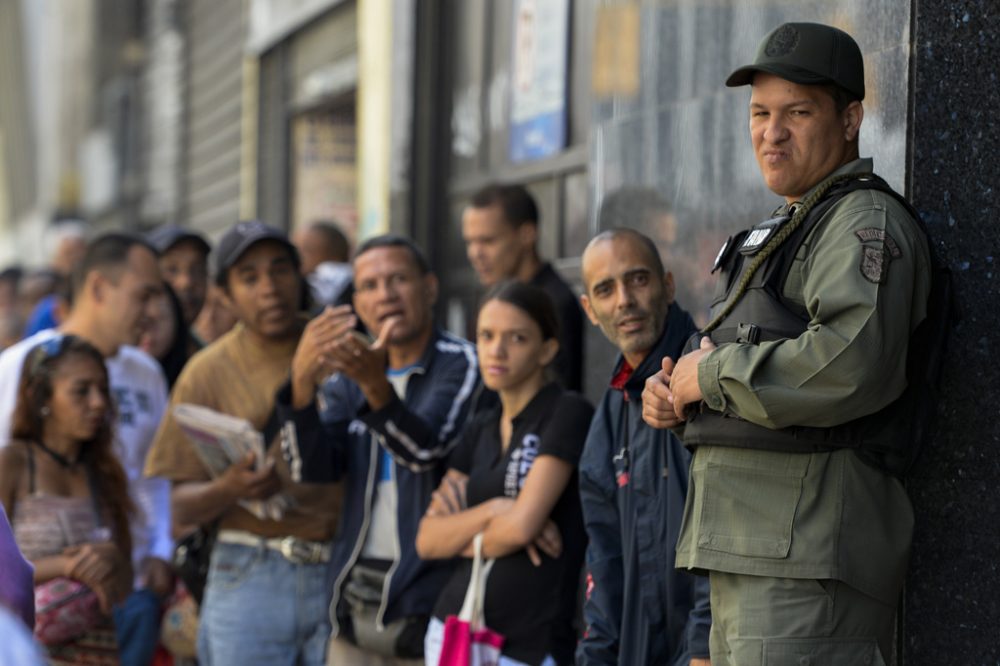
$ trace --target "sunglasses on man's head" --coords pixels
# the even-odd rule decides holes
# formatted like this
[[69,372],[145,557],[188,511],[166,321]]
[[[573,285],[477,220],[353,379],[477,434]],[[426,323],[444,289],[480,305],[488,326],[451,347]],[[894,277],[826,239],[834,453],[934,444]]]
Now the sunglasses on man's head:
[[72,339],[77,336],[65,335],[58,335],[35,346],[30,353],[31,355],[31,361],[28,367],[29,373],[33,376],[38,372],[46,361],[60,355]]

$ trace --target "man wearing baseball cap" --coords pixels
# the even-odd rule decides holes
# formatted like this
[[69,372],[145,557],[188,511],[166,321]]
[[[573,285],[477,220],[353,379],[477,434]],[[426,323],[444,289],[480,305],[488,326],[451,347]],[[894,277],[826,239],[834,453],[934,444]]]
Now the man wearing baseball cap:
[[729,240],[715,261],[722,280],[710,322],[676,364],[664,358],[662,371],[648,380],[643,396],[644,419],[653,427],[679,427],[685,445],[694,450],[684,523],[677,547],[676,565],[710,575],[713,622],[710,643],[712,664],[881,664],[891,662],[895,609],[904,579],[913,525],[913,511],[899,478],[909,455],[912,390],[907,390],[908,359],[921,346],[912,335],[927,317],[931,259],[926,238],[911,207],[873,173],[873,160],[859,157],[858,136],[863,117],[864,71],[860,48],[848,34],[826,25],[788,22],[764,37],[753,63],[738,69],[726,80],[729,86],[751,85],[749,108],[751,143],[766,185],[785,202],[774,216]]
[[[198,644],[199,661],[209,664],[289,663],[322,665],[330,632],[328,566],[340,501],[340,484],[294,484],[278,452],[280,437],[268,426],[274,405],[274,393],[286,379],[306,321],[300,312],[304,290],[298,254],[283,232],[256,220],[236,224],[223,236],[216,249],[216,279],[240,320],[234,328],[194,356],[185,367],[172,391],[171,408],[163,420],[147,462],[147,473],[168,478],[173,482],[172,503],[177,524],[218,528],[202,604]],[[266,437],[268,459],[261,465],[251,454],[213,479],[173,416],[173,406],[183,403],[196,404],[247,420]],[[293,500],[281,519],[263,519],[244,508],[243,500],[262,500],[281,491]]]
[[148,237],[150,242],[160,253],[160,269],[165,281],[170,285],[180,301],[185,326],[190,327],[196,319],[204,304],[208,285],[208,257],[212,247],[200,233],[180,226],[166,225],[153,230]]

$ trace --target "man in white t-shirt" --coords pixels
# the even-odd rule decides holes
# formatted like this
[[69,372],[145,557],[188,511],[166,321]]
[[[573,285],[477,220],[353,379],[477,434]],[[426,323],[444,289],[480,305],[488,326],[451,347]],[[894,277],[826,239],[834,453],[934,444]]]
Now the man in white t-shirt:
[[89,341],[105,356],[116,412],[116,451],[129,479],[130,489],[141,514],[133,522],[133,561],[136,571],[136,591],[114,612],[122,663],[149,663],[158,640],[160,600],[171,590],[173,575],[169,562],[174,548],[170,535],[169,484],[163,479],[142,477],[145,458],[168,401],[166,383],[157,361],[134,346],[145,325],[154,296],[163,290],[155,251],[138,237],[110,232],[91,241],[72,279],[72,306],[68,317],[59,328],[42,331],[0,353],[0,447],[8,443],[20,376],[25,357],[37,345],[56,336],[73,334]]

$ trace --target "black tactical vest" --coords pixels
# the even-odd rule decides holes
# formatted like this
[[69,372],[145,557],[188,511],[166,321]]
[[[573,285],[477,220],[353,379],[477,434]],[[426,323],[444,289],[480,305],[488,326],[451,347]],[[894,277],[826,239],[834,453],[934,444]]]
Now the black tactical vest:
[[[686,446],[716,445],[799,453],[809,453],[852,447],[866,461],[884,470],[901,475],[912,461],[921,433],[915,433],[912,411],[920,400],[913,378],[923,375],[914,365],[926,345],[916,333],[910,343],[907,366],[908,388],[900,398],[876,413],[832,427],[793,426],[777,430],[754,424],[728,410],[721,412],[711,409],[703,401],[689,418],[682,438]],[[754,275],[738,303],[709,335],[715,344],[737,342],[750,344],[799,337],[806,329],[810,319],[803,306],[785,299],[783,285],[803,241],[836,203],[844,196],[859,189],[876,189],[892,195],[903,204],[926,235],[918,213],[878,176],[865,176],[836,185],[809,211],[799,227],[770,254]],[[726,305],[752,258],[789,219],[791,215],[774,217],[729,239],[717,258],[713,272],[719,271],[719,284],[712,307],[713,318]],[[689,343],[689,349],[697,348],[700,336],[696,335]],[[932,264],[939,265],[932,251]],[[934,314],[928,309],[928,320]]]

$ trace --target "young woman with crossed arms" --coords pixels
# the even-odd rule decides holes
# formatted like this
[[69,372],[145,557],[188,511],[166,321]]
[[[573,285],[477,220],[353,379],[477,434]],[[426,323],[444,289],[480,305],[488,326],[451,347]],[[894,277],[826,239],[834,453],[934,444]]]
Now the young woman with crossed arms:
[[537,288],[512,281],[498,285],[486,296],[477,321],[478,357],[484,384],[499,394],[499,406],[478,416],[466,430],[450,460],[450,468],[423,519],[417,537],[417,552],[425,559],[463,558],[439,597],[425,642],[425,663],[436,666],[440,652],[444,618],[460,610],[471,575],[472,542],[476,534],[483,532],[483,556],[496,559],[488,579],[485,597],[485,621],[488,626],[506,637],[501,665],[572,664],[577,635],[572,626],[586,540],[578,495],[576,468],[593,411],[584,399],[548,381],[546,370],[558,351],[556,315],[549,297]]

